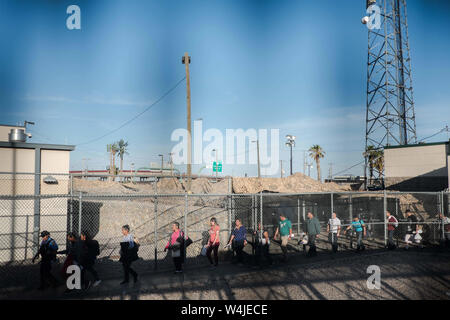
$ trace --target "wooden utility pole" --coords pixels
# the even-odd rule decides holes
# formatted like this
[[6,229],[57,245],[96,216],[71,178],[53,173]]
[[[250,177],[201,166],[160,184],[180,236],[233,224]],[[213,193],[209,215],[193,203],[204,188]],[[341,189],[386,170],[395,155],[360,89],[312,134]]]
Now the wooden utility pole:
[[283,178],[283,160],[280,160],[280,178]]
[[259,139],[256,140],[257,148],[257,155],[258,171],[258,178],[262,177],[261,176],[260,171],[260,159],[259,144]]
[[190,86],[190,81],[189,70],[190,58],[187,52],[186,52],[182,59],[182,63],[185,64],[186,74],[187,101],[187,129],[188,133],[187,142],[187,149],[188,147],[187,154],[187,192],[189,193],[191,189],[191,109]]

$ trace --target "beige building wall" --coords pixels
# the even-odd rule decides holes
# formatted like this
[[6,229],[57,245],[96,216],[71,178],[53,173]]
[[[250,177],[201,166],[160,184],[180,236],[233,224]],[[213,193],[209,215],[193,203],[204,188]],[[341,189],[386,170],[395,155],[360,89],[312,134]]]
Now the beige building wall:
[[[0,200],[0,262],[17,261],[31,258],[34,253],[33,250],[32,235],[34,223],[34,215],[35,201],[31,199],[21,199],[21,196],[34,195],[34,174],[21,174],[35,172],[35,149],[13,148],[0,147],[0,172],[16,172],[7,174],[0,174],[0,195],[14,195],[18,197]],[[49,150],[41,149],[41,181],[40,185],[41,193],[46,195],[55,194],[68,194],[70,181],[69,177],[70,151],[60,150]],[[62,249],[64,248],[67,223],[68,198],[55,197],[40,200],[40,230],[49,230]],[[51,176],[57,180],[58,184],[48,184],[43,182],[46,176]],[[60,175],[64,172],[68,175]]]
[[385,169],[385,174],[386,178],[391,177],[413,177],[425,175],[426,176],[445,176],[448,174],[447,167],[447,155],[446,144],[438,145],[424,146],[384,149]]
[[0,172],[6,172],[17,173],[15,174],[0,174],[0,195],[10,195],[14,194],[19,195],[25,195],[34,194],[34,175],[26,174],[19,174],[22,173],[33,173],[35,170],[35,153],[34,149],[0,148]]
[[404,191],[439,191],[448,188],[449,167],[448,166],[448,145],[444,143],[440,144],[425,145],[391,148],[386,148],[384,151],[385,177],[385,186],[389,189]]

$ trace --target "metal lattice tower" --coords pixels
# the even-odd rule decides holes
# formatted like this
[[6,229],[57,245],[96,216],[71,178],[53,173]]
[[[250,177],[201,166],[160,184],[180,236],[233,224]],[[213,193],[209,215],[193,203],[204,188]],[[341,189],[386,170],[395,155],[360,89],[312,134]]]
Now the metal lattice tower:
[[405,145],[417,142],[411,70],[410,50],[409,43],[406,4],[406,0],[366,0],[366,8],[376,4],[380,10],[379,28],[369,29],[368,36],[367,90],[366,129],[366,150],[370,145],[377,149],[389,145]]

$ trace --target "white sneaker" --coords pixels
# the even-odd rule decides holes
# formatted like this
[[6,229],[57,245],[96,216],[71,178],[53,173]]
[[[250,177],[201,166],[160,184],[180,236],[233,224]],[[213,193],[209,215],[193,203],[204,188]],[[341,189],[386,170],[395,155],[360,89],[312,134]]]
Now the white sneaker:
[[102,281],[100,280],[98,280],[93,283],[93,287],[95,287],[99,285]]

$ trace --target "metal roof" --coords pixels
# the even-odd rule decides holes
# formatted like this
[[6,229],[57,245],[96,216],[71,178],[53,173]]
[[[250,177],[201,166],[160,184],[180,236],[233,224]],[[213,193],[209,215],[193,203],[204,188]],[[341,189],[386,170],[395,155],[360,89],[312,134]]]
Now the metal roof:
[[76,148],[75,147],[74,145],[67,145],[45,144],[34,143],[14,142],[10,142],[0,141],[0,147],[7,148],[13,148],[32,149],[36,149],[55,150],[72,151]]

